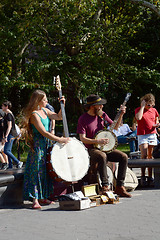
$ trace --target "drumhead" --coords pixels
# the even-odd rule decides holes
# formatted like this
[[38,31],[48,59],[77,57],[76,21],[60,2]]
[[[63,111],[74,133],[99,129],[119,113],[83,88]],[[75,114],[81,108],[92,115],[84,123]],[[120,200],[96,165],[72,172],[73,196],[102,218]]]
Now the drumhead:
[[54,170],[59,177],[66,181],[70,182],[77,181],[83,178],[86,174],[88,170],[89,166],[89,155],[87,150],[83,144],[83,143],[78,140],[75,138],[70,138],[71,140],[66,144],[61,144],[57,142],[53,147],[52,151],[51,152],[51,163],[53,167]]
[[109,143],[103,146],[99,145],[96,145],[96,148],[100,149],[102,151],[106,152],[110,152],[117,147],[117,139],[114,133],[110,131],[105,130],[101,130],[103,131],[100,131],[96,134],[95,139],[108,138],[109,138]]
[[[138,185],[138,180],[136,175],[131,169],[127,167],[126,172],[126,174],[124,182],[124,187],[125,187],[127,191],[134,191],[135,189]],[[115,180],[114,184],[116,187],[116,181],[118,173],[118,168],[117,168],[114,173]]]

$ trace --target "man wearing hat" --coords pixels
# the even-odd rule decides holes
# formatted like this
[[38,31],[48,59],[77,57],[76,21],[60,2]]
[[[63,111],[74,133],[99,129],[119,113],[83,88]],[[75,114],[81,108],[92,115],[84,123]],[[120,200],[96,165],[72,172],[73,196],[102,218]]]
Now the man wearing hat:
[[[128,162],[128,156],[124,153],[116,149],[109,153],[102,152],[101,150],[94,148],[95,144],[101,145],[105,145],[109,143],[109,138],[94,139],[95,135],[98,131],[103,130],[106,122],[109,125],[111,125],[113,121],[109,117],[102,109],[104,104],[106,104],[106,99],[103,99],[97,95],[91,94],[86,99],[86,104],[84,105],[87,111],[82,115],[80,117],[78,121],[77,132],[80,136],[80,140],[84,143],[88,150],[90,157],[91,166],[98,165],[98,170],[100,177],[102,185],[102,194],[104,194],[110,190],[108,180],[107,169],[106,165],[108,161],[113,162],[119,162],[117,181],[116,186],[115,193],[122,197],[126,197],[130,198],[131,196],[126,190],[124,186],[124,181],[126,173]],[[122,121],[123,116],[126,111],[126,107],[121,105],[121,113],[117,122],[115,129],[117,130],[120,125]],[[99,115],[100,111],[101,112],[102,119]]]

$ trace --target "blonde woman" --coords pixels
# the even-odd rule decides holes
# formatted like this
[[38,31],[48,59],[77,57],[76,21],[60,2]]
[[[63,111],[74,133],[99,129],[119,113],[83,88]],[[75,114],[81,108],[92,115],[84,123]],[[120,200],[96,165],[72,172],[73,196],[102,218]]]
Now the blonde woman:
[[[62,118],[61,110],[57,113],[52,112],[45,107],[47,103],[47,98],[45,92],[38,90],[33,92],[28,105],[24,111],[23,127],[23,131],[26,137],[26,139],[30,145],[30,150],[27,159],[24,176],[24,200],[32,200],[33,204],[32,209],[40,209],[42,204],[48,204],[53,203],[47,199],[50,195],[52,191],[53,186],[52,181],[47,174],[46,169],[47,140],[48,139],[62,143],[66,144],[69,140],[69,138],[55,136],[54,134],[49,132],[49,126],[50,120],[61,120]],[[65,101],[64,97],[59,101]]]

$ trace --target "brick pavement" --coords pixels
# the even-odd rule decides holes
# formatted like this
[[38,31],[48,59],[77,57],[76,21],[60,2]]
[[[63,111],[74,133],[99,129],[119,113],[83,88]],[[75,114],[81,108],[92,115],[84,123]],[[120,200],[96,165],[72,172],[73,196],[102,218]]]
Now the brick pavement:
[[136,190],[132,193],[133,197],[130,199],[120,198],[120,203],[114,205],[108,204],[81,211],[66,211],[60,210],[58,202],[54,205],[50,206],[46,206],[41,210],[31,210],[31,203],[26,202],[23,208],[12,208],[0,209],[0,237],[4,240],[28,240],[35,239],[44,240],[48,239],[57,240],[63,240],[67,239],[72,240],[90,240],[88,239],[97,240],[147,240],[160,240],[160,229],[159,225],[160,215],[160,203],[159,199],[160,195],[160,190],[154,189],[148,189],[144,190]]

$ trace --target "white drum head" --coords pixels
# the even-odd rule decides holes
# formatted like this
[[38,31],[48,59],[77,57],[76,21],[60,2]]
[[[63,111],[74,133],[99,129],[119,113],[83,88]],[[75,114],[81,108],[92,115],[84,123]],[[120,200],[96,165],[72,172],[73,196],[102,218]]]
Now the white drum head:
[[109,143],[103,146],[99,145],[96,146],[97,148],[105,152],[108,152],[115,148],[117,144],[116,139],[117,138],[113,135],[115,134],[109,131],[99,131],[95,138],[95,139],[108,138],[109,138]]
[[[127,167],[126,172],[126,174],[124,182],[124,187],[125,187],[127,191],[134,191],[134,190],[138,185],[138,180],[136,175],[131,169]],[[118,172],[118,168],[117,168],[114,174],[115,174],[115,178],[117,179]],[[116,186],[116,183],[115,184]]]
[[54,170],[59,177],[66,181],[70,182],[77,181],[83,178],[86,174],[88,170],[89,166],[89,155],[87,150],[83,144],[75,138],[71,138],[70,142],[64,145],[57,143],[54,146],[51,152],[51,163]]

